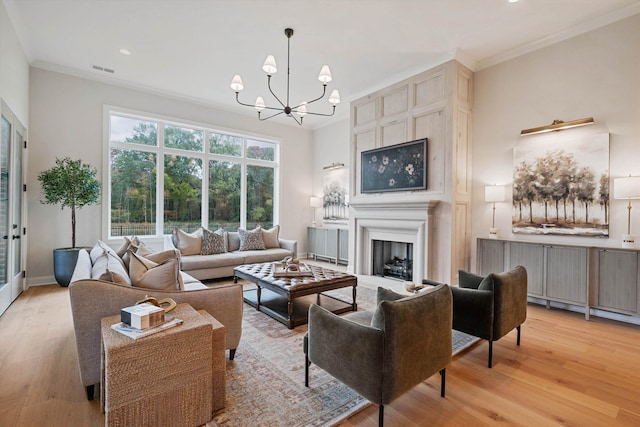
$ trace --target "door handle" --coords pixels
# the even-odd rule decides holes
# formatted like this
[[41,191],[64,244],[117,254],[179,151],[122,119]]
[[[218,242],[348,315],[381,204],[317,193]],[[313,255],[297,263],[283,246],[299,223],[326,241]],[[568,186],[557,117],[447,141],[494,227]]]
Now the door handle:
[[8,236],[6,235],[5,234],[2,238],[5,240],[8,240]]
[[20,239],[20,235],[12,235],[12,239]]

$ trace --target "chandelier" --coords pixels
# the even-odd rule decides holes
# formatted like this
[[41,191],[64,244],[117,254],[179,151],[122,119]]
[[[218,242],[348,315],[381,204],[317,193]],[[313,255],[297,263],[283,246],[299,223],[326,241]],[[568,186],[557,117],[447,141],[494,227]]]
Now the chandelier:
[[[290,28],[286,28],[284,32],[287,38],[287,79],[286,100],[283,102],[273,91],[270,84],[272,75],[277,72],[276,62],[273,55],[268,55],[262,67],[263,71],[267,74],[267,81],[268,89],[280,105],[278,106],[267,106],[262,96],[258,96],[254,104],[250,104],[244,103],[239,100],[239,92],[243,90],[244,86],[241,78],[239,74],[234,75],[230,87],[235,91],[236,97],[236,101],[241,105],[256,108],[259,120],[263,121],[284,114],[292,118],[301,126],[305,115],[325,116],[329,117],[334,115],[336,106],[340,101],[340,96],[338,90],[333,90],[330,94],[328,100],[333,108],[331,113],[324,113],[312,112],[308,110],[308,105],[321,99],[325,96],[328,83],[333,79],[329,68],[326,64],[322,66],[319,74],[318,79],[322,84],[322,95],[317,98],[310,101],[304,101],[292,107],[290,105],[289,81],[290,75],[289,61],[290,59],[290,41],[294,31]],[[264,117],[260,114],[265,110],[273,110],[274,114]]]

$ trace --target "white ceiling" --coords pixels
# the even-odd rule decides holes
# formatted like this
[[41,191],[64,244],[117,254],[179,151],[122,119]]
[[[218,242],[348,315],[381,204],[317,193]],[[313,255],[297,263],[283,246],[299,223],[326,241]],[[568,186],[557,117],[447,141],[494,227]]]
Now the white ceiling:
[[[234,74],[239,73],[244,81],[243,102],[253,103],[257,95],[262,95],[269,105],[273,104],[261,66],[267,54],[274,54],[278,63],[278,72],[272,79],[275,93],[285,98],[287,40],[283,29],[290,26],[296,32],[291,40],[291,105],[320,96],[321,88],[317,76],[321,66],[328,63],[334,78],[327,90],[339,88],[343,102],[338,107],[337,117],[347,117],[349,101],[453,58],[476,70],[640,12],[640,0],[521,0],[513,4],[506,0],[3,0],[30,62],[34,66],[150,90],[214,106],[255,115],[251,108],[238,106],[229,85]],[[305,119],[305,127],[316,128],[335,120],[311,116]],[[311,111],[330,112],[330,104],[321,99]],[[93,70],[93,64],[115,70],[114,74]],[[129,57],[118,52],[123,47],[133,52]],[[296,126],[290,118],[283,117],[277,120]]]

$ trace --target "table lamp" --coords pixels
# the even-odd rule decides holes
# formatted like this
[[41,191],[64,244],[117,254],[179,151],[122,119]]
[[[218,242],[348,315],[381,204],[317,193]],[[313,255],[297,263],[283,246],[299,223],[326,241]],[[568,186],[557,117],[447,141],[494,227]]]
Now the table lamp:
[[505,185],[491,185],[489,186],[485,186],[485,201],[493,203],[493,209],[492,226],[489,230],[489,238],[496,239],[498,230],[495,226],[495,220],[496,202],[505,202]]
[[310,199],[309,204],[312,209],[313,213],[312,220],[312,226],[315,227],[316,225],[316,220],[315,222],[316,214],[316,208],[322,207],[322,199],[323,198],[311,196]]
[[627,233],[622,235],[622,248],[635,248],[635,236],[631,234],[630,230],[631,218],[631,199],[640,199],[640,176],[633,176],[629,175],[628,177],[620,177],[614,179],[614,199],[626,199],[628,202],[627,208],[628,212]]

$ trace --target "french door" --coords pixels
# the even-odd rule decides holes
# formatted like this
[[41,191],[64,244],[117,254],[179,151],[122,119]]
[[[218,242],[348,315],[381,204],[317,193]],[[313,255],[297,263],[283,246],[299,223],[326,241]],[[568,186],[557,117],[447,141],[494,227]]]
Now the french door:
[[23,223],[25,198],[24,189],[24,171],[23,167],[26,129],[17,119],[6,104],[2,101],[1,110],[0,171],[0,314],[4,313],[7,308],[18,296],[22,292],[24,283],[24,256],[25,252],[24,244],[26,229]]

